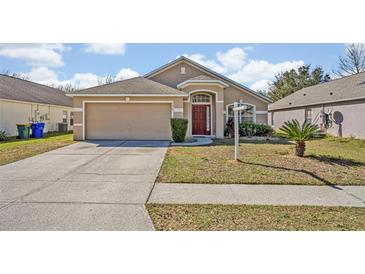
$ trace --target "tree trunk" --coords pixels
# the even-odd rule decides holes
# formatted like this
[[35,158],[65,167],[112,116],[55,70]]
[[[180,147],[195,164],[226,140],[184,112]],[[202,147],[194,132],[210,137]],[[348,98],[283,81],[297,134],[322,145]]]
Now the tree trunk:
[[304,156],[305,148],[305,141],[297,141],[296,143],[295,152],[296,156],[302,157]]

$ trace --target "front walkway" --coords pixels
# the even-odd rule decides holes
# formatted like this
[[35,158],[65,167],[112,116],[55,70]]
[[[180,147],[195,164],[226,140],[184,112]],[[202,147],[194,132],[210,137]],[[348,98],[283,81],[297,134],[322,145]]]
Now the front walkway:
[[270,205],[298,205],[331,206],[365,207],[365,186],[311,186],[289,185],[262,185],[214,184],[184,184],[162,183],[156,183],[149,200],[148,203],[179,204],[247,204]]
[[154,230],[153,226],[144,205],[146,202],[158,173],[169,143],[164,141],[94,141],[92,142],[81,142],[0,167],[0,230]]

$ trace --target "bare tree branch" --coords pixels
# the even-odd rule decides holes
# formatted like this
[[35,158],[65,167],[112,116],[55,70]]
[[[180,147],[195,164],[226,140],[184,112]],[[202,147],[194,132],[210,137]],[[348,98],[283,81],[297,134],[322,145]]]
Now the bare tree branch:
[[356,74],[365,71],[365,48],[363,44],[353,44],[355,43],[348,45],[346,49],[346,53],[344,57],[340,56],[338,62],[338,70],[334,72],[336,73],[335,74],[342,77],[348,75]]

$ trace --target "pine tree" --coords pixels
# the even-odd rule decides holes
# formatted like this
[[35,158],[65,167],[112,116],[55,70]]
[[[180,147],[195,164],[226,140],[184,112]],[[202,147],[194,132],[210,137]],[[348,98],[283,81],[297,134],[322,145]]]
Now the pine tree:
[[310,71],[310,65],[306,65],[298,68],[297,70],[293,69],[279,74],[275,76],[275,80],[269,84],[268,97],[275,101],[279,100],[303,88],[321,83],[330,80],[329,74],[324,74],[324,73],[321,67],[316,67],[314,70]]

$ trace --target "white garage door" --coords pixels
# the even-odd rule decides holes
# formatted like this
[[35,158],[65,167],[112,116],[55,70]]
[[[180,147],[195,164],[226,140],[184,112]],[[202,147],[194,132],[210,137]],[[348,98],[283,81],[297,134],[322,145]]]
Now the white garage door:
[[85,133],[86,139],[129,139],[152,140],[170,140],[171,138],[170,120],[171,116],[171,104],[167,103],[86,103],[85,121]]

